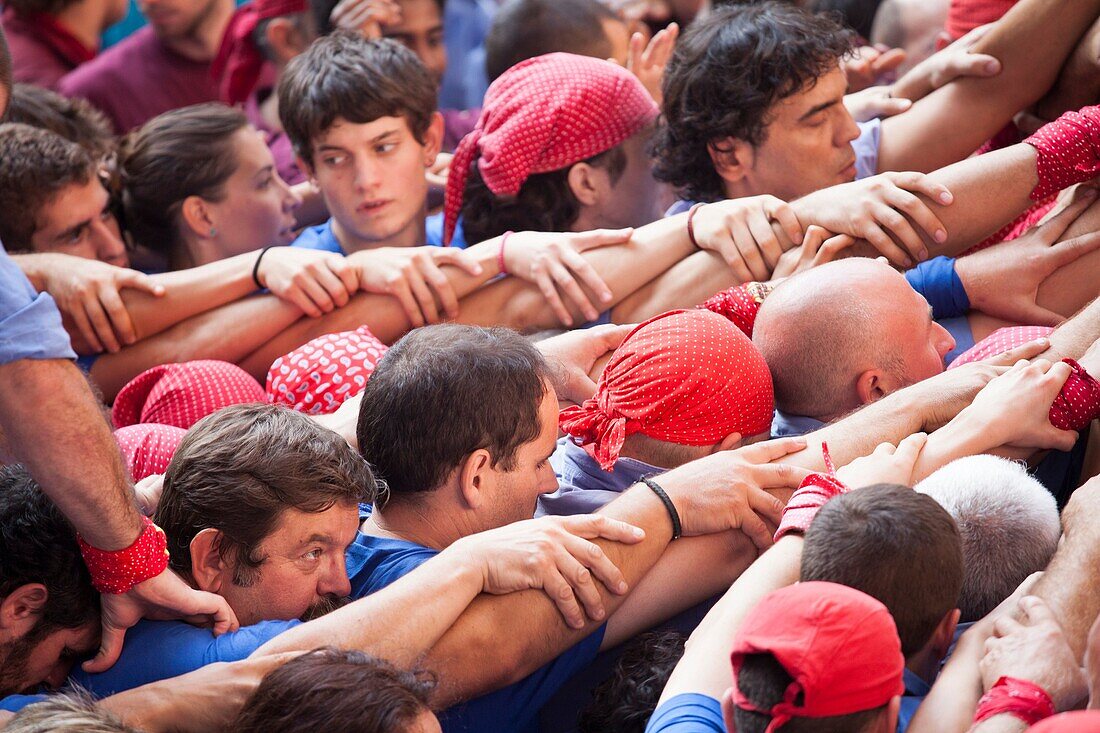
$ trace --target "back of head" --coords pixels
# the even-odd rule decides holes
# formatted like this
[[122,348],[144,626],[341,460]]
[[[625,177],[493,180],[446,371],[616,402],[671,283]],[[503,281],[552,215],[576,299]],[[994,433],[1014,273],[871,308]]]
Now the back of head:
[[393,345],[379,363],[365,387],[356,431],[361,454],[388,484],[389,498],[436,490],[469,454],[486,448],[504,470],[511,470],[518,447],[536,439],[540,433],[539,406],[547,388],[548,368],[540,353],[529,341],[510,329],[443,324],[415,329]]
[[753,342],[764,357],[772,374],[776,407],[783,412],[825,420],[841,415],[859,406],[855,380],[863,369],[871,365],[893,372],[902,370],[904,365],[896,346],[883,328],[882,307],[890,307],[887,299],[865,297],[865,289],[882,289],[885,278],[892,276],[888,266],[869,259],[849,259],[822,265],[790,278],[776,287],[760,307],[754,326]]
[[121,143],[118,162],[118,183],[126,225],[136,242],[166,254],[180,244],[179,217],[185,199],[194,195],[214,202],[224,196],[224,184],[239,166],[231,139],[234,134],[248,125],[248,120],[240,110],[216,103],[208,103],[173,110],[159,115],[125,137]]
[[5,727],[5,731],[17,733],[139,733],[138,729],[128,726],[107,710],[97,707],[93,698],[78,691],[51,695],[45,699],[23,708]]
[[581,713],[578,719],[578,733],[603,733],[610,730],[619,733],[643,733],[656,708],[662,692],[676,666],[684,654],[686,637],[677,630],[649,632],[641,635],[626,644],[612,675],[593,690],[592,701]]
[[90,103],[80,98],[67,98],[53,91],[35,85],[19,83],[14,85],[5,121],[26,124],[51,131],[81,146],[97,161],[103,161],[114,151],[115,143],[113,130],[107,117]]
[[417,140],[422,141],[436,111],[436,85],[416,55],[400,43],[387,39],[367,40],[360,33],[340,30],[318,39],[303,53],[292,60],[283,71],[278,86],[279,113],[282,124],[296,152],[307,164],[312,165],[313,142],[340,118],[352,123],[365,124],[383,117],[403,117]]
[[68,186],[87,184],[95,174],[96,163],[85,149],[53,132],[19,123],[0,124],[0,239],[8,250],[31,250],[31,240],[38,226],[38,213],[52,198]]
[[989,613],[1006,598],[1031,574],[1045,569],[1057,548],[1061,530],[1058,511],[1053,496],[1019,463],[994,456],[980,455],[959,459],[938,470],[919,484],[915,490],[933,498],[952,516],[960,532],[965,570],[958,606],[961,612],[961,622],[976,621]]
[[894,617],[904,656],[908,657],[923,648],[947,613],[956,608],[963,577],[963,562],[959,533],[950,515],[935,501],[904,486],[881,484],[858,489],[829,501],[818,513],[805,536],[800,578],[804,581],[818,580],[841,584],[861,591],[882,602]]
[[604,24],[622,22],[616,14],[598,0],[507,0],[495,13],[485,41],[485,63],[487,76],[490,82],[521,61],[554,52],[563,52],[605,59],[612,56],[613,49]]
[[429,698],[435,683],[419,675],[398,670],[388,663],[361,652],[322,648],[295,658],[267,674],[230,728],[238,733],[346,733],[403,733],[412,729],[419,717],[430,714]]
[[0,600],[18,588],[28,584],[43,584],[49,593],[42,612],[41,627],[45,631],[79,627],[98,617],[99,598],[92,586],[90,576],[82,559],[74,531],[60,512],[21,465],[0,467]]
[[174,455],[165,478],[163,491],[154,519],[167,535],[171,567],[184,574],[191,571],[190,543],[203,529],[214,528],[223,535],[218,548],[223,557],[236,560],[241,573],[257,567],[264,559],[253,554],[258,544],[271,533],[283,511],[290,508],[309,513],[322,512],[337,504],[351,504],[373,500],[376,486],[370,467],[341,437],[302,414],[284,407],[265,404],[246,404],[226,408],[201,419],[187,434]]
[[774,104],[815,84],[818,77],[835,67],[852,42],[851,35],[829,16],[815,15],[790,3],[770,1],[719,8],[695,21],[680,39],[663,79],[663,125],[655,138],[656,176],[676,186],[685,198],[698,201],[712,201],[724,198],[722,182],[713,165],[708,147],[731,137],[757,146],[763,142]]

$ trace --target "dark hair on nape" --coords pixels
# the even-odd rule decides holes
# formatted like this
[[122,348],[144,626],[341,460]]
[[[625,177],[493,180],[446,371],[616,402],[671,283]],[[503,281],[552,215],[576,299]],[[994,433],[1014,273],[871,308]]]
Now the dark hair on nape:
[[51,90],[31,84],[17,83],[12,88],[6,119],[7,122],[22,123],[51,131],[85,148],[95,161],[106,161],[115,151],[116,139],[110,122],[104,113],[85,100],[78,98],[67,98]]
[[278,86],[279,113],[284,129],[298,155],[311,166],[314,140],[326,132],[338,118],[357,124],[365,124],[387,116],[403,116],[416,140],[422,143],[436,111],[437,86],[415,53],[396,41],[385,39],[369,40],[354,32],[339,30],[314,42],[309,49],[292,60],[283,71]]
[[[581,206],[569,185],[568,176],[571,166],[554,171],[529,176],[516,196],[499,197],[488,188],[480,174],[475,156],[466,183],[461,212],[464,237],[468,243],[480,242],[500,235],[507,231],[568,231],[579,215]],[[613,185],[619,181],[627,165],[626,153],[620,145],[581,161],[606,170]]]
[[593,692],[592,701],[581,713],[578,722],[579,733],[603,733],[610,730],[619,733],[644,733],[649,719],[655,710],[661,694],[672,672],[684,653],[686,637],[678,631],[655,631],[643,634],[630,642],[624,650],[611,677],[599,684]]
[[488,450],[494,463],[506,472],[514,469],[517,448],[538,438],[541,430],[539,410],[550,376],[549,367],[538,350],[521,335],[507,328],[484,328],[455,324],[438,324],[414,329],[392,346],[378,364],[364,390],[357,426],[357,436],[361,454],[387,483],[390,492],[376,504],[381,507],[396,497],[409,497],[436,490],[467,456],[480,449]]
[[40,633],[47,633],[53,630],[78,627],[97,619],[99,612],[99,596],[92,586],[89,573],[83,561],[74,531],[59,509],[50,500],[22,465],[0,466],[0,599],[26,584],[39,583],[46,587],[48,595],[39,624]]
[[430,698],[436,682],[428,673],[402,671],[385,661],[360,652],[326,647],[296,657],[266,675],[229,729],[241,733],[361,733],[402,733],[422,715],[431,711]]
[[935,499],[906,487],[892,484],[875,484],[849,493],[828,502],[818,513],[806,534],[801,563],[800,581],[826,581],[854,588],[878,600],[889,610],[896,624],[903,655],[909,657],[923,648],[947,613],[956,608],[963,583],[963,560],[960,534],[951,516]]
[[51,131],[20,123],[0,124],[0,239],[9,251],[28,251],[32,249],[31,240],[38,227],[38,213],[46,203],[69,185],[86,185],[96,173],[96,164],[86,149]]
[[242,111],[219,103],[206,103],[173,110],[157,116],[123,138],[119,149],[115,188],[122,205],[123,217],[128,231],[135,242],[167,256],[182,245],[178,220],[184,200],[193,195],[215,202],[225,197],[224,184],[238,168],[238,159],[231,141],[232,135],[250,124]]
[[835,67],[851,46],[853,36],[829,15],[815,14],[785,3],[771,1],[750,5],[734,5],[720,8],[694,22],[678,42],[663,81],[663,122],[653,139],[656,178],[674,185],[683,197],[701,202],[724,199],[723,185],[711,159],[710,148],[731,137],[755,146],[764,143],[771,111],[778,102],[816,84],[818,78]]
[[508,0],[499,7],[494,16],[485,40],[485,68],[488,80],[493,81],[513,66],[525,60],[554,52],[564,52],[605,59],[612,55],[612,46],[603,25],[605,21],[622,22],[620,17],[598,0]]
[[[787,689],[793,681],[792,677],[770,652],[745,655],[736,683],[740,692],[758,708],[767,710],[783,700]],[[859,733],[870,727],[882,713],[886,706],[880,706],[872,709],[840,716],[807,718],[803,717],[793,717],[780,728],[784,733]],[[764,733],[772,719],[772,715],[744,709],[734,704],[733,709],[737,733]]]

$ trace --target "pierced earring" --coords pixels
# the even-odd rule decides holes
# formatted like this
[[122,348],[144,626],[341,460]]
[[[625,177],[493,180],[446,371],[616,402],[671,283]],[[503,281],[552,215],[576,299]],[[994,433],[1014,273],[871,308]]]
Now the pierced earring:
[[209,232],[209,236],[212,237],[216,236],[217,232],[217,230],[215,227],[211,227],[210,231]]

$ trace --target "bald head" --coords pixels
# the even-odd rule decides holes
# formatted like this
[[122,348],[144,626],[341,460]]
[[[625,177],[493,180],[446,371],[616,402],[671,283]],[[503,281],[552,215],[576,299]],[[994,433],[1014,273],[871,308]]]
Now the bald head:
[[863,402],[857,389],[859,376],[869,370],[879,370],[900,379],[905,370],[895,331],[898,304],[908,304],[916,295],[904,277],[885,264],[872,259],[854,258],[830,263],[789,278],[774,289],[762,305],[755,321],[753,342],[764,356],[772,374],[777,408],[791,414],[830,420],[858,407]]

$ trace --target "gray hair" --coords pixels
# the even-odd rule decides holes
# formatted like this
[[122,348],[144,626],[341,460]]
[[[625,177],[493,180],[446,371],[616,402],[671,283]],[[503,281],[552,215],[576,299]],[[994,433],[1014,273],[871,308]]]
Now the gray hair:
[[961,534],[964,564],[964,579],[959,601],[962,622],[975,621],[987,614],[1014,591],[1026,577],[1045,568],[1056,550],[1061,532],[1058,512],[1054,499],[1041,483],[1029,475],[1021,463],[993,456],[979,455],[959,459],[938,470],[915,487],[916,491],[929,495],[948,511],[955,520]]
[[137,729],[125,724],[113,714],[96,706],[91,696],[82,691],[52,695],[43,701],[32,704],[24,708],[16,714],[4,729],[5,733],[13,732],[20,733],[140,733]]

